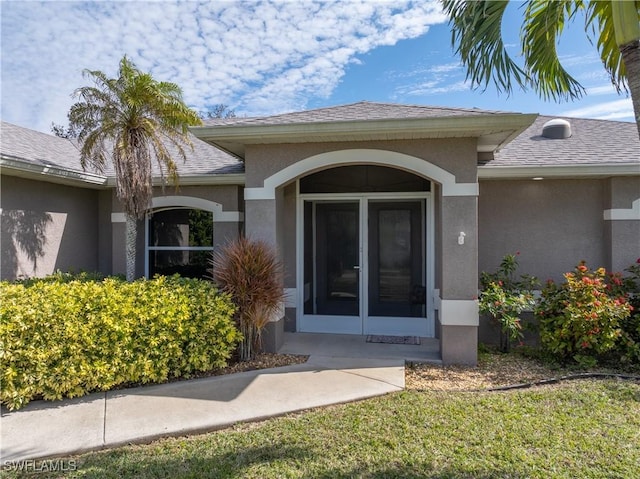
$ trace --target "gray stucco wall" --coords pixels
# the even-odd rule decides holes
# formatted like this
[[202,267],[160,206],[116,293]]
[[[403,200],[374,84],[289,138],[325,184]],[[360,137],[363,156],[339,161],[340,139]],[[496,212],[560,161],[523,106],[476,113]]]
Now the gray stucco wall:
[[[607,259],[607,266],[614,271],[622,271],[640,258],[640,220],[635,212],[635,219],[613,219],[605,221],[605,228]],[[607,210],[618,210],[627,211],[632,209],[634,203],[640,201],[640,176],[634,177],[615,177],[604,180],[605,186],[605,206]]]
[[546,180],[540,181],[525,180],[521,181],[481,181],[479,201],[479,270],[494,272],[504,255],[519,252],[520,272],[534,275],[543,281],[550,278],[561,282],[563,273],[571,270],[583,259],[591,267],[607,266],[607,260],[603,211],[605,203],[605,188],[602,180]]
[[57,270],[94,271],[98,270],[99,206],[99,191],[2,175],[1,195],[0,203],[2,210],[1,248],[2,266],[1,273],[2,279],[14,279],[21,276],[44,276]]
[[[278,145],[246,145],[246,187],[262,186],[263,180],[286,167],[306,158],[323,153],[334,151],[354,149],[375,149],[393,151],[421,158],[456,175],[457,183],[476,182],[476,140],[471,138],[461,138],[457,139],[439,139],[403,141],[370,141],[348,142],[308,143]],[[471,161],[473,168],[468,168]]]

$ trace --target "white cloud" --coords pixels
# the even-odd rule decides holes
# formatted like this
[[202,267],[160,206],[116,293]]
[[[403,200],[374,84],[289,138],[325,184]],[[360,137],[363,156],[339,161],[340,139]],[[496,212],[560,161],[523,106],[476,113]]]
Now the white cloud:
[[378,47],[425,34],[430,25],[446,21],[437,2],[401,0],[389,1],[266,1],[185,2],[164,1],[86,2],[2,2],[2,119],[48,132],[50,122],[66,123],[66,113],[73,101],[70,95],[75,88],[86,83],[81,74],[82,68],[97,69],[114,76],[120,58],[126,53],[141,69],[151,72],[157,79],[177,82],[182,88],[187,102],[200,111],[220,102],[227,104],[241,114],[268,114],[302,108],[313,98],[326,98],[336,88],[348,65],[359,61],[357,57]]
[[605,102],[562,112],[562,116],[585,118],[592,118],[606,120],[633,120],[634,117],[632,101],[629,97],[628,99],[624,99]]
[[401,75],[408,78],[416,78],[416,81],[408,83],[398,86],[395,90],[396,97],[413,96],[411,97],[437,95],[470,90],[470,85],[465,79],[465,71],[459,62],[432,65],[424,67],[420,66],[408,73]]

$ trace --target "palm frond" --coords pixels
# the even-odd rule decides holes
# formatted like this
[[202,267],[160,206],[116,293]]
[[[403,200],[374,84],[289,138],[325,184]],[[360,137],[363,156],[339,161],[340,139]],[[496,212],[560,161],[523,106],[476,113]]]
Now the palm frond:
[[586,29],[591,43],[596,37],[596,45],[603,64],[610,78],[612,84],[616,89],[618,93],[627,92],[626,75],[626,69],[616,38],[613,20],[611,1],[598,0],[589,2],[587,6],[586,19]]
[[93,85],[78,88],[73,95],[80,100],[71,107],[69,114],[70,125],[78,130],[81,147],[81,163],[84,168],[90,166],[103,172],[108,160],[112,160],[116,176],[116,192],[128,216],[140,219],[150,206],[153,192],[152,165],[156,162],[164,179],[165,171],[171,182],[178,182],[178,171],[174,156],[186,160],[185,146],[192,146],[188,134],[188,126],[202,123],[197,114],[183,103],[181,89],[174,83],[157,81],[148,73],[141,72],[125,55],[119,63],[118,77],[112,79],[99,70],[84,70],[84,77],[92,79]]
[[526,5],[524,22],[521,31],[521,40],[523,53],[528,76],[534,89],[545,99],[562,100],[569,100],[581,98],[585,92],[582,85],[564,69],[558,57],[557,43],[566,23],[572,20],[578,10],[584,8],[583,1],[567,0],[556,1],[538,0],[530,0]]
[[487,0],[483,1],[443,0],[444,11],[448,14],[452,30],[452,43],[467,70],[466,80],[470,80],[473,87],[486,87],[492,80],[499,92],[512,93],[514,83],[524,88],[528,87],[529,79],[527,74],[511,57],[507,51],[502,39],[501,31],[503,16],[509,2]]

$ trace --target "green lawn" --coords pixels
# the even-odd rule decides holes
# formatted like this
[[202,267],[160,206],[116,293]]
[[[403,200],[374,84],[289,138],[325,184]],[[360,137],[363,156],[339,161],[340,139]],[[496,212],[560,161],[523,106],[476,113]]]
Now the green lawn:
[[[640,478],[640,385],[629,382],[584,380],[533,389],[498,393],[430,392],[405,391],[361,402],[322,409],[189,438],[166,439],[145,446],[132,446],[65,459],[77,461],[78,470],[64,477],[101,478],[350,478],[616,478]],[[46,478],[60,476],[38,473],[28,477]],[[6,472],[6,477],[23,477],[14,472]]]

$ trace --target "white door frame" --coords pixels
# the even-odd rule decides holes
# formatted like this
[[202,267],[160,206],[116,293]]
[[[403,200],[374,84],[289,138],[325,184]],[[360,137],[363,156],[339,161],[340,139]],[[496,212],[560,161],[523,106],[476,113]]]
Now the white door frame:
[[[394,335],[415,335],[425,337],[435,337],[435,308],[432,294],[435,278],[434,265],[435,241],[434,226],[434,209],[431,192],[356,193],[300,194],[299,180],[297,186],[296,217],[296,320],[297,330],[301,332],[318,332],[352,334],[391,334],[383,325],[383,321],[394,320]],[[370,200],[425,200],[424,222],[426,233],[424,240],[424,266],[427,295],[426,302],[426,318],[380,318],[368,316],[368,280],[369,276],[368,253],[368,228],[366,228],[368,216],[368,205]],[[358,321],[352,321],[356,317],[304,315],[304,306],[305,298],[312,294],[304,283],[304,201],[319,201],[336,202],[359,201],[360,220],[359,224],[360,240],[360,315]]]

